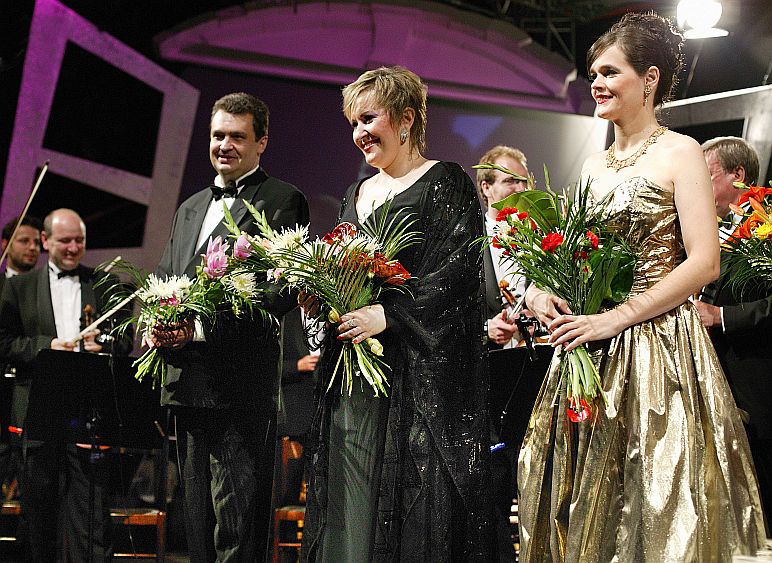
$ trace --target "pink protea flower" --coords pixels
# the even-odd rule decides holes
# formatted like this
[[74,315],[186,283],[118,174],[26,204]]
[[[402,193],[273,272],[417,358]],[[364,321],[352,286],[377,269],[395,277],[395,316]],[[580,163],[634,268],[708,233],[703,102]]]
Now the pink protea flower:
[[244,260],[248,258],[252,253],[252,247],[247,234],[246,233],[242,233],[235,242],[232,255],[234,259],[239,260]]
[[223,242],[221,237],[217,236],[214,240],[210,239],[205,256],[206,266],[204,266],[203,271],[210,279],[218,278],[223,276],[226,270],[227,264],[227,257],[225,253],[229,248],[228,244]]

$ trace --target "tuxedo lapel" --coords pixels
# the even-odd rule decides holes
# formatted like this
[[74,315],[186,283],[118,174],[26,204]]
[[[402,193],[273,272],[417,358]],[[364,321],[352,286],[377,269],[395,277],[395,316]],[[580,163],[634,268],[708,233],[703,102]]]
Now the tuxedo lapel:
[[[82,277],[81,280],[81,310],[83,310],[87,304],[92,306],[94,318],[96,318],[100,312],[98,306],[93,286],[93,278],[94,274],[93,270],[89,269],[88,278]],[[85,329],[85,325],[81,321],[81,327]]]
[[254,220],[243,202],[246,201],[255,206],[259,211],[262,207],[261,202],[257,200],[257,195],[268,176],[260,167],[256,172],[249,177],[245,179],[245,186],[242,190],[231,209],[231,214],[236,224],[243,228],[248,224]]
[[486,300],[488,307],[491,311],[500,311],[502,307],[500,299],[500,291],[498,286],[498,282],[493,263],[490,248],[486,246],[483,251],[486,295]]
[[[202,250],[195,247],[212,197],[207,193],[207,197],[202,197],[193,205],[185,210],[184,224],[181,230],[182,236],[184,243],[180,251],[179,264],[177,271],[193,275]],[[203,246],[204,251],[206,247],[206,240]]]
[[[193,211],[189,225],[190,230],[186,242],[189,247],[189,252],[182,255],[187,259],[183,259],[184,271],[190,274],[194,273],[201,256],[206,250],[209,238],[214,238],[218,235],[225,239],[229,232],[226,226],[221,222],[215,228],[206,238],[199,248],[193,248],[200,234],[204,219],[211,201],[211,197],[206,197],[188,211]],[[243,229],[252,219],[243,200],[249,201],[251,204],[255,204],[255,198],[267,175],[262,169],[258,169],[255,173],[244,179],[244,186],[231,207],[230,212],[236,224]]]
[[51,334],[56,335],[57,333],[53,309],[49,278],[49,269],[47,265],[38,270],[37,291],[37,301],[36,305],[38,310],[39,334]]

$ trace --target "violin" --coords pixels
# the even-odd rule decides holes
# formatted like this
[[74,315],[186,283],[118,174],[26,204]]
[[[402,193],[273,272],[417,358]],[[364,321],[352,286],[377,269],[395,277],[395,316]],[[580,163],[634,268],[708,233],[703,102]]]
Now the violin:
[[543,336],[545,332],[536,318],[528,316],[521,312],[524,302],[524,295],[518,301],[515,295],[510,291],[508,280],[501,280],[499,283],[499,288],[501,292],[504,309],[502,312],[502,319],[506,320],[516,313],[520,312],[515,321],[522,338],[517,347],[526,347],[529,353],[529,356],[532,361],[538,360],[538,356],[534,343],[534,339],[539,343],[547,342]]

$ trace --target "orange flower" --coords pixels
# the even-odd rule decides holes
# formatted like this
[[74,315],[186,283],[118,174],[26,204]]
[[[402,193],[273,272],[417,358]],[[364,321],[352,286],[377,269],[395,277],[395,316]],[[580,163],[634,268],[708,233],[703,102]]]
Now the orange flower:
[[763,204],[764,198],[768,195],[772,195],[772,188],[768,188],[756,186],[748,186],[747,191],[743,192],[737,202],[737,206],[741,206],[752,199]]
[[732,233],[731,237],[735,239],[747,239],[751,238],[753,232],[759,225],[764,223],[764,221],[755,211]]

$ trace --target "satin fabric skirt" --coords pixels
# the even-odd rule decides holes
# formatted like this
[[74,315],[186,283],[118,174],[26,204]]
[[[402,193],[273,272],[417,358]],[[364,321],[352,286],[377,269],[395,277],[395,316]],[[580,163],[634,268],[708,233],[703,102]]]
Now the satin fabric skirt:
[[734,553],[754,553],[764,540],[765,535],[756,477],[743,424],[709,337],[690,302],[669,312],[629,328],[593,355],[600,368],[607,404],[594,402],[592,419],[582,423],[571,423],[565,414],[566,390],[560,380],[557,355],[541,388],[519,458],[521,561],[619,562],[655,562],[730,561]]
[[365,562],[372,560],[376,521],[377,503],[389,402],[388,397],[374,398],[369,388],[363,390],[355,383],[351,396],[341,396],[332,412],[330,428],[328,493],[326,511],[326,523],[320,539],[315,561],[332,563]]

